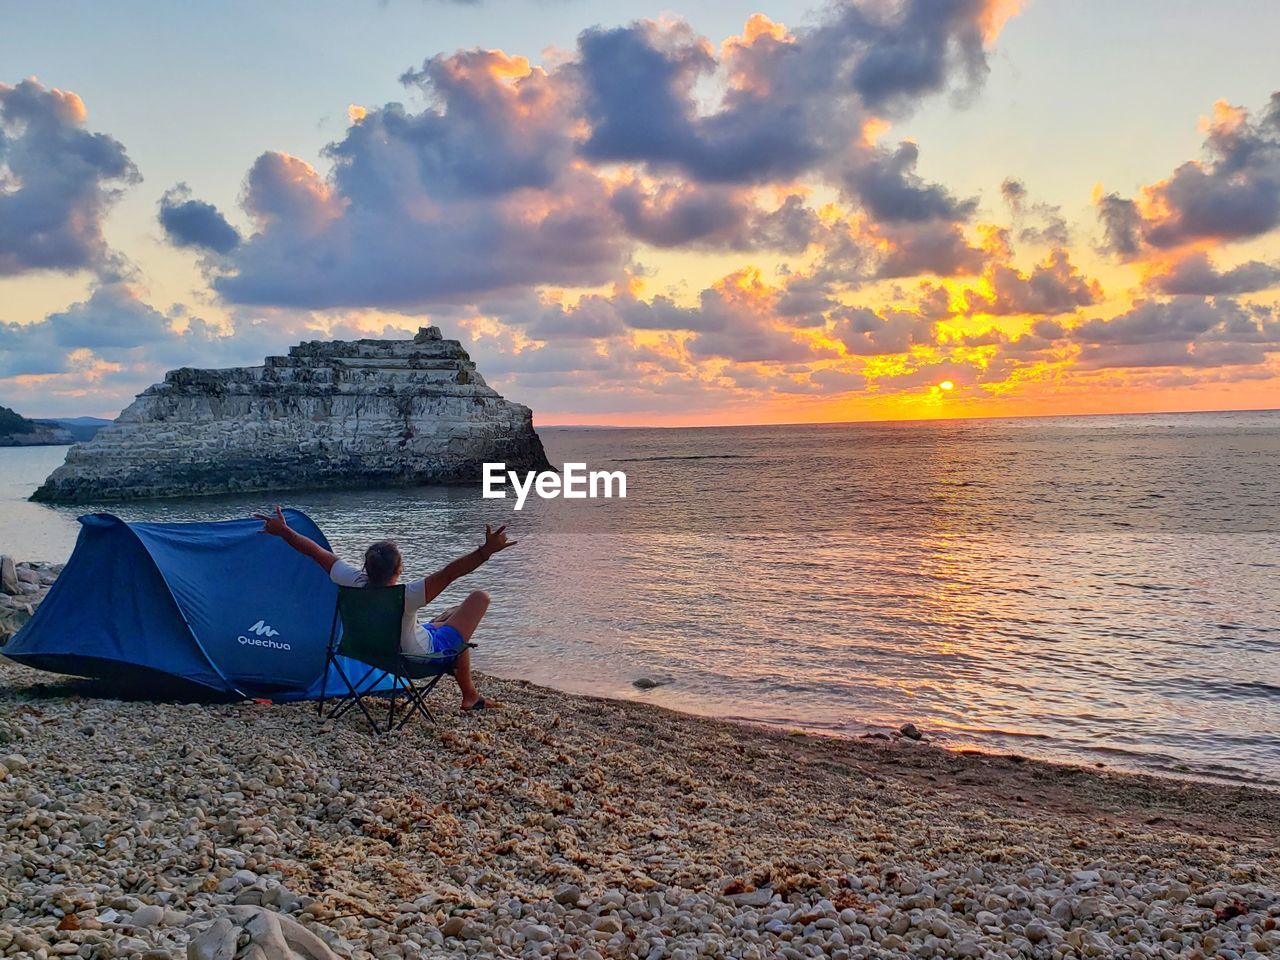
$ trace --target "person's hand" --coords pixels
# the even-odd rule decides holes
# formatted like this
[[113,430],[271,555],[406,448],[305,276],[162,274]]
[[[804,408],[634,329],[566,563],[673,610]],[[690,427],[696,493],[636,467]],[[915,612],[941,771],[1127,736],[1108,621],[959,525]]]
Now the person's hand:
[[518,541],[508,540],[505,533],[506,525],[500,526],[496,531],[491,529],[490,525],[486,525],[485,541],[481,549],[486,558],[511,546],[515,545]]
[[281,507],[277,506],[273,515],[257,512],[252,516],[264,522],[264,527],[260,533],[276,536],[283,536],[289,529]]

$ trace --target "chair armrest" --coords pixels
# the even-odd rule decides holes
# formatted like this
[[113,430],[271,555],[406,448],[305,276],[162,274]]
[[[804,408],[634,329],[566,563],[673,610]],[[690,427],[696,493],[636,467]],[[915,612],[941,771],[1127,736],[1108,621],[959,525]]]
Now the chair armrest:
[[428,663],[453,659],[459,654],[456,653],[434,653],[418,655],[401,654],[401,659],[408,663]]

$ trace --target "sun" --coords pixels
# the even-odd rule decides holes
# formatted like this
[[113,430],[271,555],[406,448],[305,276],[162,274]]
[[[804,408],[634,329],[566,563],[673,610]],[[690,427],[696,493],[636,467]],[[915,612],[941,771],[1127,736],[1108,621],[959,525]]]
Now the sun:
[[938,384],[939,389],[943,391],[950,391],[954,389],[955,385],[953,381],[949,380],[944,380]]

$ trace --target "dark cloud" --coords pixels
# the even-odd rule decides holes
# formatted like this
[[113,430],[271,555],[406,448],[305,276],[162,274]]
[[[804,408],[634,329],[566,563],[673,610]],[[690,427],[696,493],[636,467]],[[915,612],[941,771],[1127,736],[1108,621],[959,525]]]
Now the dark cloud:
[[1144,239],[1154,246],[1168,248],[1203,239],[1234,240],[1262,235],[1280,225],[1280,93],[1275,93],[1262,117],[1254,123],[1243,109],[1234,109],[1219,105],[1205,143],[1207,162],[1188,162],[1180,166],[1169,179],[1151,188],[1152,201],[1159,212],[1144,225]]
[[243,203],[256,229],[217,266],[212,286],[231,303],[316,308],[375,306],[409,309],[545,284],[594,286],[617,278],[633,247],[612,211],[607,182],[571,159],[571,83],[497,51],[464,51],[453,56],[434,58],[404,79],[429,95],[429,107],[414,115],[395,103],[360,114],[341,141],[327,149],[334,168],[327,179],[300,159],[273,152],[261,154],[248,174]]
[[1183,162],[1169,178],[1145,188],[1142,209],[1132,201],[1110,193],[1099,201],[1099,212],[1110,248],[1126,259],[1137,255],[1139,240],[1157,248],[1174,248],[1201,241],[1229,242],[1261,236],[1280,226],[1280,92],[1276,92],[1259,118],[1255,119],[1244,109],[1217,102],[1204,145],[1205,159]]
[[[506,305],[499,314],[504,323],[522,328],[526,335],[538,342],[614,338],[635,330],[691,331],[690,352],[703,357],[724,356],[736,359],[793,361],[820,356],[824,352],[795,337],[795,329],[822,327],[826,322],[825,312],[837,303],[818,295],[766,286],[753,271],[747,270],[730,276],[700,292],[696,306],[681,306],[662,294],[645,301],[620,288],[610,295],[590,294],[569,305],[553,302]],[[779,356],[771,359],[764,355],[765,346],[779,348]]]
[[1020,242],[1055,247],[1067,247],[1071,241],[1071,234],[1066,222],[1058,212],[1058,208],[1047,205],[1036,205],[1043,208],[1043,222],[1039,225],[1030,225],[1021,227],[1018,232]]
[[[206,262],[214,289],[229,303],[312,309],[373,306],[405,310],[527,292],[539,286],[594,286],[614,282],[632,268],[637,242],[663,247],[801,254],[830,232],[789,182],[803,172],[848,184],[872,217],[907,226],[958,222],[970,216],[975,201],[958,199],[915,174],[916,148],[908,143],[888,152],[863,145],[862,127],[874,115],[903,111],[927,94],[978,82],[985,69],[984,36],[994,32],[997,0],[906,0],[892,7],[848,4],[792,35],[758,14],[719,50],[682,23],[646,23],[583,32],[575,56],[548,70],[497,51],[470,50],[431,58],[401,79],[428,99],[426,108],[416,113],[397,103],[355,112],[344,139],[327,147],[328,176],[284,153],[264,152],[247,174],[243,205],[254,226],[240,240],[218,210],[182,193],[166,196],[160,215],[173,242],[220,252]],[[913,265],[950,274],[966,269],[972,255],[958,235],[943,228],[907,232],[884,275],[901,275]],[[857,255],[847,240],[832,245],[843,268]],[[703,79],[724,92],[707,108]],[[617,162],[648,166],[645,171],[606,168]],[[563,318],[546,317],[547,330],[563,330]]]
[[1014,178],[1007,178],[1001,182],[1000,188],[1002,196],[1009,207],[1016,215],[1023,212],[1028,194],[1025,184]]
[[1256,292],[1280,285],[1280,264],[1250,261],[1225,271],[1219,271],[1204,251],[1194,251],[1172,264],[1167,270],[1150,277],[1149,286],[1156,291],[1165,294],[1187,294],[1203,296],[1232,295]]
[[701,293],[697,312],[698,332],[685,343],[690,356],[702,358],[721,357],[739,362],[798,363],[833,355],[832,351],[796,336],[795,326],[777,311],[778,293],[768,287],[752,271],[740,271]]
[[773,250],[793,254],[803,252],[813,240],[817,229],[817,217],[797,195],[789,196],[775,209],[761,209],[749,194],[739,189],[718,185],[705,186],[683,181],[669,180],[648,187],[635,180],[619,185],[611,195],[610,204],[628,234],[638,240],[659,247],[698,247],[738,251]]
[[133,290],[120,282],[97,286],[88,299],[49,315],[43,321],[27,324],[0,324],[0,347],[7,360],[0,368],[0,375],[59,373],[69,369],[69,355],[76,350],[88,350],[101,357],[115,360],[125,352],[157,342],[172,333],[169,319],[139,299]]
[[588,295],[571,307],[556,303],[541,304],[533,319],[524,323],[525,331],[531,338],[541,341],[608,338],[618,336],[626,332],[626,325],[615,299],[598,295]]
[[787,318],[793,326],[819,326],[826,322],[824,313],[840,305],[831,295],[830,284],[811,276],[796,275],[787,278],[775,303],[775,310],[779,317]]
[[845,187],[860,200],[864,208],[879,221],[889,223],[937,220],[962,221],[969,219],[978,204],[976,198],[958,200],[940,185],[927,183],[915,172],[919,151],[916,144],[904,140],[894,151],[878,148],[857,149],[850,154],[845,169]]
[[187,184],[178,184],[163,195],[159,205],[159,221],[169,240],[177,246],[209,250],[221,254],[230,253],[240,242],[240,235],[214,206],[202,201],[192,199]]
[[1123,259],[1131,259],[1139,253],[1141,217],[1134,202],[1115,193],[1110,193],[1100,197],[1097,202],[1098,216],[1104,230],[1104,247]]
[[970,89],[980,84],[988,72],[984,34],[997,5],[987,0],[911,0],[893,5],[844,4],[832,26],[818,32],[822,43],[845,46],[851,50],[853,86],[865,104],[875,109],[898,109],[922,96],[945,89],[957,77]]
[[882,257],[875,273],[876,278],[896,278],[930,274],[941,276],[971,275],[980,273],[986,260],[984,251],[969,242],[958,224],[942,222],[921,224],[904,224],[883,228],[877,232],[889,243],[889,249]]
[[385,184],[387,176],[372,176],[371,166],[394,162],[404,165],[403,175],[417,191],[448,200],[463,196],[503,196],[520,189],[548,189],[556,183],[571,154],[572,104],[562,83],[541,69],[531,69],[523,58],[507,56],[498,51],[470,50],[428,59],[420,70],[405,73],[400,80],[423,91],[433,107],[413,115],[397,103],[369,113],[328,151],[340,161],[334,175],[343,194],[358,202],[374,204],[395,198],[362,191]]
[[165,370],[184,365],[229,366],[261,361],[266,352],[283,348],[297,330],[288,325],[248,320],[237,324],[233,335],[176,305],[164,313],[149,305],[134,288],[122,282],[112,281],[97,284],[87,299],[30,324],[0,323],[0,378],[26,374],[64,374],[80,368],[91,369],[95,359],[123,366],[126,371],[118,386],[122,398],[159,379]]
[[868,381],[865,375],[859,372],[830,368],[823,368],[811,372],[808,379],[814,391],[826,395],[836,395],[858,391],[866,388]]
[[1068,246],[1070,242],[1070,231],[1059,207],[1044,203],[1030,203],[1029,192],[1024,183],[1014,178],[1005,178],[1000,187],[1002,197],[1012,213],[1019,241],[1026,243],[1046,245],[1055,248]]
[[76,94],[44,87],[32,78],[13,86],[0,83],[0,277],[45,269],[65,271],[109,269],[113,258],[102,233],[105,214],[122,189],[141,179],[122,145],[108,135],[86,131],[84,105]]
[[699,333],[688,341],[687,348],[694,358],[722,358],[741,363],[793,363],[810,361],[832,355],[829,351],[797,338],[791,333],[747,314],[741,318],[729,329]]
[[867,308],[842,308],[833,313],[834,324],[832,334],[843,343],[851,354],[866,356],[906,353],[913,345],[933,344],[935,340],[933,323],[919,314],[910,311],[887,309],[877,312]]
[[[709,43],[682,25],[667,28],[651,22],[587,31],[579,38],[579,70],[591,132],[582,148],[585,156],[598,161],[639,162],[678,169],[702,182],[755,182],[789,178],[843,155],[867,118],[884,112],[907,113],[922,97],[942,91],[956,81],[971,88],[982,80],[987,70],[984,34],[994,13],[992,0],[905,0],[892,6],[844,3],[819,24],[788,35],[757,16],[743,39],[728,45],[720,61]],[[731,79],[721,103],[709,114],[699,111],[694,90],[699,80],[719,69]]]
[[1057,320],[1040,319],[1034,322],[1028,330],[1015,336],[1011,336],[997,328],[961,337],[960,342],[968,347],[996,345],[998,349],[990,360],[996,374],[991,379],[1000,379],[1000,371],[1007,371],[1029,363],[1049,363],[1060,359],[1066,344],[1067,332],[1065,326]]
[[1082,346],[1077,363],[1084,368],[1187,366],[1196,367],[1262,364],[1270,352],[1280,351],[1280,321],[1271,308],[1242,306],[1232,299],[1181,296],[1166,300],[1138,301],[1131,310],[1112,319],[1092,319],[1069,331],[1069,338]]
[[135,292],[123,284],[116,283],[97,287],[87,301],[74,304],[66,310],[49,315],[46,322],[54,333],[55,343],[67,348],[87,348],[97,352],[138,347],[158,340],[171,332],[169,319],[138,298]]
[[1008,263],[992,263],[985,274],[993,294],[988,298],[971,291],[967,294],[970,311],[998,315],[1029,314],[1049,316],[1072,312],[1079,308],[1099,302],[1104,297],[1101,285],[1084,277],[1072,263],[1066,250],[1056,249],[1027,275]]
[[[630,251],[608,207],[608,196],[600,180],[583,171],[565,171],[553,190],[543,191],[525,207],[519,200],[445,201],[427,197],[412,180],[377,180],[381,173],[374,163],[364,169],[370,179],[358,193],[383,195],[386,201],[364,206],[349,195],[337,195],[313,170],[294,158],[269,153],[259,160],[249,178],[246,206],[259,222],[259,230],[232,254],[233,273],[213,279],[215,289],[231,302],[320,308],[365,305],[408,308],[431,301],[466,300],[482,294],[538,284],[595,285],[615,278]],[[369,149],[399,154],[412,146],[388,141]]]

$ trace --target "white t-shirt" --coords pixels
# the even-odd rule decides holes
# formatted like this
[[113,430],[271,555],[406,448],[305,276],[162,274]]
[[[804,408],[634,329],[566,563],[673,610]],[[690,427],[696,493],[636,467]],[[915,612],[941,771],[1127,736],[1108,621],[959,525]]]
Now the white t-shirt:
[[[406,654],[419,656],[430,653],[432,649],[429,637],[425,628],[417,622],[416,612],[427,604],[425,581],[421,578],[416,578],[405,585],[404,609],[401,627],[401,651]],[[337,585],[351,587],[365,587],[368,583],[367,573],[339,558],[330,569],[330,579]]]

